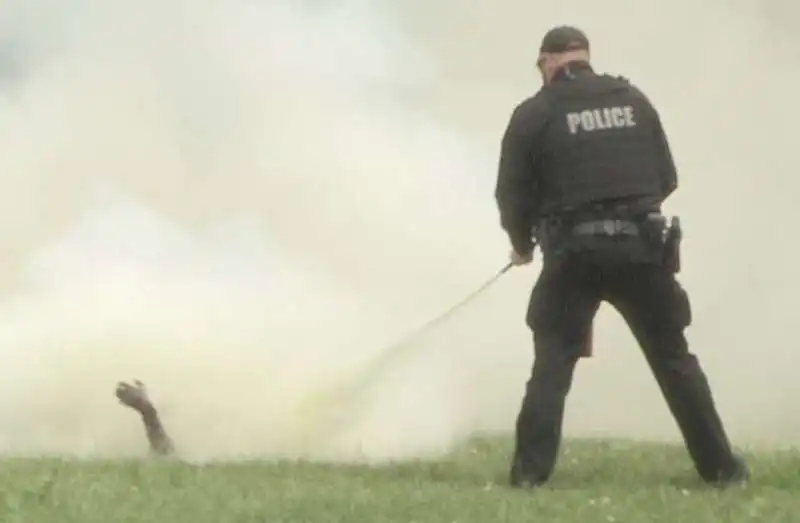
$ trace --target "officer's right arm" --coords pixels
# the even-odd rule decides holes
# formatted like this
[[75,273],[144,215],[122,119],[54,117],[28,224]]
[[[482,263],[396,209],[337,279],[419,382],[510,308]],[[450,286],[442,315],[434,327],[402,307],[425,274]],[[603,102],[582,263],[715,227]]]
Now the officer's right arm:
[[537,203],[537,190],[539,183],[534,153],[540,133],[547,121],[547,107],[542,97],[538,96],[527,100],[518,106],[513,112],[502,139],[495,194],[496,201],[499,209],[502,227],[507,233],[514,250],[520,254],[527,254],[533,250],[532,229],[538,214]]

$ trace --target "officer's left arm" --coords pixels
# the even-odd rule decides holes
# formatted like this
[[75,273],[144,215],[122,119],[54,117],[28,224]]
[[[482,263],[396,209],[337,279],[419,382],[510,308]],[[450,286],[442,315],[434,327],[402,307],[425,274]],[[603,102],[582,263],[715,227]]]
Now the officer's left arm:
[[678,183],[678,178],[677,171],[667,136],[664,130],[663,125],[657,112],[655,112],[655,120],[656,146],[659,152],[659,158],[658,158],[662,184],[663,197],[665,199],[677,189]]
[[501,225],[506,232],[515,251],[523,255],[532,253],[534,246],[531,236],[538,212],[536,201],[538,181],[533,150],[538,128],[543,127],[545,119],[540,103],[534,98],[519,105],[513,112],[502,139],[495,196],[500,213]]
[[657,153],[657,159],[662,188],[662,198],[666,199],[669,196],[677,189],[678,183],[678,175],[668,138],[667,137],[658,111],[641,89],[631,85],[632,92],[641,99],[645,106],[651,117],[652,125]]

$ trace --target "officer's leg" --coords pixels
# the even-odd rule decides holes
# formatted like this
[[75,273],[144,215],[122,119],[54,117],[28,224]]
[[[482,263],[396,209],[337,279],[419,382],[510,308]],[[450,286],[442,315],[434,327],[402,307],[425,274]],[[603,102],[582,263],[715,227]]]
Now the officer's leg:
[[516,447],[511,473],[511,483],[516,486],[541,484],[548,480],[554,469],[560,444],[566,396],[570,390],[575,366],[585,348],[585,338],[588,332],[599,301],[591,289],[584,287],[581,268],[549,265],[545,265],[532,292],[527,321],[533,332],[535,352],[534,364],[516,424]]
[[638,341],[684,438],[689,452],[701,477],[708,482],[726,482],[744,478],[747,470],[733,453],[715,404],[706,376],[695,355],[689,352],[684,330],[691,322],[691,310],[687,294],[673,275],[656,266],[640,266],[627,270],[608,299],[622,314]]

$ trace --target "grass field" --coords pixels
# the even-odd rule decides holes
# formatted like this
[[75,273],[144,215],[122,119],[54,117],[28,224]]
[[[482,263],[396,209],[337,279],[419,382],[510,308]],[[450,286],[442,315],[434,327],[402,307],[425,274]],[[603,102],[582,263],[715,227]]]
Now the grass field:
[[504,440],[475,440],[442,460],[375,467],[285,463],[249,463],[196,466],[173,461],[81,462],[77,461],[10,459],[2,464],[0,519],[3,523],[100,523],[129,522],[165,523],[324,522],[482,523],[497,522],[643,523],[650,522],[692,523],[761,521],[772,523],[800,521],[800,452],[785,451],[748,456],[754,477],[749,486],[720,492],[699,485],[682,448],[651,444],[576,441],[566,442],[557,474],[548,488],[535,491],[514,491],[505,486],[509,442]]

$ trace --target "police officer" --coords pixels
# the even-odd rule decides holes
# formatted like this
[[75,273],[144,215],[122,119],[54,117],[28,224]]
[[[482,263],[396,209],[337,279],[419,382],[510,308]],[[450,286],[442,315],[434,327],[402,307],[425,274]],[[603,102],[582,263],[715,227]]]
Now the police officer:
[[747,480],[747,465],[732,451],[703,370],[688,348],[683,329],[692,322],[688,295],[677,280],[676,226],[670,229],[660,211],[661,204],[677,187],[676,168],[657,112],[642,92],[623,78],[595,73],[589,61],[590,47],[585,33],[573,27],[561,26],[550,30],[543,39],[537,64],[544,86],[515,108],[503,137],[496,192],[502,224],[512,243],[511,261],[517,266],[531,262],[536,238],[543,255],[543,266],[531,296],[526,322],[533,332],[535,360],[517,421],[515,451],[511,468],[512,486],[535,486],[547,482],[554,469],[561,438],[564,408],[576,364],[584,352],[594,316],[602,300],[619,310],[637,340],[678,425],[699,476],[708,483],[722,486]]

